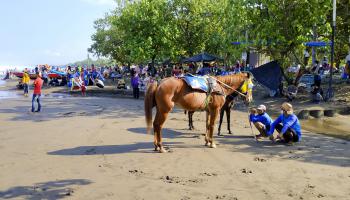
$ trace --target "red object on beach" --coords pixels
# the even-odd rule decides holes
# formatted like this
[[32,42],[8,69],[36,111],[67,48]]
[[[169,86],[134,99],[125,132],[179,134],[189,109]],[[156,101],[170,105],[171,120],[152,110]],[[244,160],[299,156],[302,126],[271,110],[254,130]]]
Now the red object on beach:
[[[48,73],[48,77],[51,78],[61,78],[61,75],[54,73]],[[23,72],[13,72],[13,76],[14,75],[19,78],[22,78],[23,76]],[[31,79],[36,79],[36,75],[35,73],[31,73],[29,74],[30,78]]]

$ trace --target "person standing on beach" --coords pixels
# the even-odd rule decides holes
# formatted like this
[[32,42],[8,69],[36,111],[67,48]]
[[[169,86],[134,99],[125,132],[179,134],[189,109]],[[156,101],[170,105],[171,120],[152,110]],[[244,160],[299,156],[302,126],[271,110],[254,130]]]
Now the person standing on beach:
[[132,78],[131,79],[131,84],[133,88],[133,96],[135,99],[139,99],[139,82],[140,82],[139,78],[138,73],[135,72]]
[[[37,77],[34,82],[34,90],[32,98],[32,107],[31,111],[34,112],[40,112],[41,110],[41,105],[40,101],[41,93],[41,89],[43,84],[43,80],[41,78],[41,74],[39,71],[37,74]],[[37,101],[38,105],[38,107],[36,111],[35,109],[35,101]]]
[[27,69],[25,69],[23,74],[22,81],[23,86],[24,90],[24,96],[27,97],[28,97],[28,91],[30,79]]
[[268,133],[269,136],[273,134],[274,130],[276,129],[279,134],[277,137],[278,140],[284,143],[291,144],[293,144],[293,142],[297,142],[301,141],[301,128],[300,123],[296,115],[294,114],[293,113],[293,109],[292,105],[286,102],[284,103],[283,103],[281,107],[282,113],[272,124],[270,129]]

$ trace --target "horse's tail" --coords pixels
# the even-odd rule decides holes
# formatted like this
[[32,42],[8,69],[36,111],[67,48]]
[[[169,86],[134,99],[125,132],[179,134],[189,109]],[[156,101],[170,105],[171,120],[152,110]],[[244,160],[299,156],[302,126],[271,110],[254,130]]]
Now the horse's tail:
[[145,94],[144,100],[145,118],[147,126],[147,132],[149,135],[152,125],[152,109],[156,104],[155,99],[155,95],[157,87],[157,82],[153,82],[155,83],[150,83]]

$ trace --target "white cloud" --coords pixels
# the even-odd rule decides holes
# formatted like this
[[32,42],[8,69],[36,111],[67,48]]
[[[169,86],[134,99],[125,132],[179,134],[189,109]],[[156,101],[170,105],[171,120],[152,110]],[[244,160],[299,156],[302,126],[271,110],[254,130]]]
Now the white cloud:
[[95,5],[99,5],[110,6],[116,6],[117,4],[115,0],[80,0],[83,2]]

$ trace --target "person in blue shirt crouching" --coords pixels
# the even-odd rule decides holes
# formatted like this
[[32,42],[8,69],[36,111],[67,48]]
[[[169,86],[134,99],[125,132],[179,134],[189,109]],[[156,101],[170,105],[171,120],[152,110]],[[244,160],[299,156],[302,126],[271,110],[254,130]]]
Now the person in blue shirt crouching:
[[[249,118],[251,123],[252,121],[255,127],[256,127],[260,134],[258,135],[256,135],[256,139],[260,139],[262,137],[267,137],[269,136],[268,133],[270,131],[271,123],[272,125],[272,120],[268,114],[266,112],[266,106],[264,105],[259,105],[256,109],[254,108],[253,107],[250,111],[250,115]],[[269,138],[272,140],[274,139],[273,136]]]
[[284,102],[281,107],[282,113],[271,125],[271,127],[268,133],[268,135],[273,135],[274,130],[276,129],[279,134],[277,137],[277,140],[281,141],[281,142],[289,144],[293,144],[293,142],[297,142],[301,141],[301,127],[299,121],[297,117],[293,112],[293,108],[291,104]]

